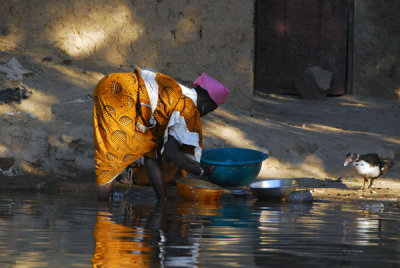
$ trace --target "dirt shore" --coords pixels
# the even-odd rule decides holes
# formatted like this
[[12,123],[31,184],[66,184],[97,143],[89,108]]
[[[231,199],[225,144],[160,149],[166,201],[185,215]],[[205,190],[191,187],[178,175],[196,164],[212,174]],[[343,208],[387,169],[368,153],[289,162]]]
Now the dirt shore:
[[[365,190],[360,190],[363,180],[357,179],[322,180],[311,178],[297,178],[299,186],[297,190],[309,190],[313,197],[314,202],[336,202],[375,204],[400,208],[400,183],[396,180],[382,180],[377,182],[376,186],[371,189]],[[95,199],[95,184],[93,180],[89,179],[68,179],[60,177],[45,178],[28,176],[1,178],[0,183],[0,191],[15,192],[25,191],[34,192],[52,193],[56,192],[60,194],[71,193],[78,193],[92,194]],[[154,199],[155,197],[151,186],[132,186],[136,191],[140,189],[141,196],[139,198],[147,198]],[[114,188],[115,192],[126,194],[131,192],[127,191],[129,185],[123,184],[116,184]],[[172,192],[172,198],[179,198],[175,185],[168,185],[169,192]],[[247,198],[257,198],[252,195],[250,189],[247,192]],[[230,197],[230,190],[226,188],[225,194]]]

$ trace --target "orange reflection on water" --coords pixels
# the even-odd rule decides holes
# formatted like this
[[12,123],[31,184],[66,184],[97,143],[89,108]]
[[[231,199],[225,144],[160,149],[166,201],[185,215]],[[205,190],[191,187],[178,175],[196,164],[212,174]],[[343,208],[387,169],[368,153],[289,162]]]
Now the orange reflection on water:
[[222,208],[222,205],[221,205],[219,200],[204,201],[204,200],[200,201],[184,200],[178,203],[178,205],[177,210],[179,214],[184,215],[191,215],[212,216],[216,216],[220,215],[220,211],[218,209]]
[[141,229],[136,229],[123,225],[114,223],[111,219],[109,214],[102,212],[97,212],[96,224],[94,232],[95,244],[95,251],[92,260],[93,267],[151,267],[152,255],[152,248],[144,241],[145,235],[145,230]]

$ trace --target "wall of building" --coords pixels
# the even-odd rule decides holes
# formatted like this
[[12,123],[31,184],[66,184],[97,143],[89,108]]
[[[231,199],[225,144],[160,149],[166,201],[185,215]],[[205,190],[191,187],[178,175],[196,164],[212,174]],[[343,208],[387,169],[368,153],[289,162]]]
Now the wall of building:
[[[243,1],[235,0],[218,1],[214,0],[160,0],[156,1],[148,0],[135,1],[129,0],[68,0],[64,1],[50,0],[36,0],[28,1],[2,1],[0,8],[0,40],[10,42],[24,48],[27,54],[42,53],[53,55],[67,55],[76,60],[99,62],[108,67],[132,66],[149,67],[168,74],[188,84],[204,71],[226,84],[232,91],[229,102],[242,107],[249,107],[253,87],[254,49],[254,0]],[[400,77],[398,38],[400,1],[389,0],[384,3],[372,0],[354,0],[354,50],[353,93],[357,95],[399,99]]]
[[395,0],[389,0],[384,2],[371,0],[355,0],[354,7],[354,68],[353,91],[354,95],[377,97],[395,100],[400,100],[400,48],[399,44],[400,40],[400,21],[399,17],[400,7],[400,2]]
[[222,1],[212,0],[139,0],[67,0],[63,1],[53,0],[34,0],[30,1],[14,0],[12,1],[2,1],[0,9],[0,38],[24,48],[26,53],[42,53],[53,57],[67,55],[75,60],[100,62],[110,67],[133,66],[150,67],[170,75],[182,82],[189,84],[203,72],[207,73],[227,85],[232,91],[229,101],[242,107],[249,107],[253,81],[254,36],[253,25],[254,1],[226,0]]

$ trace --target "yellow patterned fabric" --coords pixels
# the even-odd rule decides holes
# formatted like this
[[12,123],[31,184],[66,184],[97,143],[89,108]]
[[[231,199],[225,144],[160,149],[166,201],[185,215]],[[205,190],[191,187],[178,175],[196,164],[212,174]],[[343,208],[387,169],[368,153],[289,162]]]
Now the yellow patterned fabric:
[[[94,93],[94,114],[93,118],[95,153],[95,168],[97,185],[103,185],[110,182],[129,165],[144,155],[155,156],[155,151],[158,146],[163,143],[163,139],[171,114],[177,111],[184,119],[188,131],[198,133],[199,137],[199,147],[202,147],[202,129],[199,112],[193,100],[183,94],[178,82],[169,76],[157,73],[155,79],[158,86],[158,100],[153,113],[149,95],[139,69],[132,73],[114,73],[106,76],[97,83]],[[186,153],[193,153],[193,146],[187,146],[183,144],[182,149]],[[151,122],[152,115],[156,122],[155,126]]]

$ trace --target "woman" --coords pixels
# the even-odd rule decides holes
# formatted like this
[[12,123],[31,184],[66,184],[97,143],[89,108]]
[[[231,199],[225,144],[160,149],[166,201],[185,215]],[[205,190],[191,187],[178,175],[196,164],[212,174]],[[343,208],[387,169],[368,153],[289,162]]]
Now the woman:
[[193,174],[201,176],[211,171],[202,168],[199,164],[202,150],[202,128],[200,117],[214,110],[224,102],[229,92],[228,88],[212,78],[203,73],[194,83],[195,88],[190,89],[180,84],[170,76],[136,68],[133,73],[114,73],[106,76],[98,82],[94,92],[94,134],[97,192],[98,199],[103,200],[107,199],[112,189],[112,182],[127,166],[143,157],[146,170],[150,181],[159,199],[167,198],[161,163],[161,153],[173,161],[177,166]]

